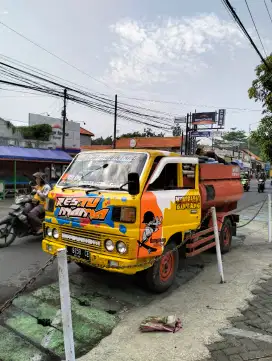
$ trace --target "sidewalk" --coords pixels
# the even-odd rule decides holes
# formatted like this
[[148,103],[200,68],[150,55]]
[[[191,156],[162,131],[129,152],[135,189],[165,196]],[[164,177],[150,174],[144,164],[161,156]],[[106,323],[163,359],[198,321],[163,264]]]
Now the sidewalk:
[[[271,255],[272,245],[267,244],[266,206],[260,213],[258,219],[245,227],[239,229],[238,237],[234,239],[232,252],[223,257],[226,284],[219,284],[219,277],[216,264],[212,263],[205,267],[202,273],[166,298],[154,301],[145,307],[134,309],[119,323],[110,336],[106,337],[90,353],[79,359],[81,361],[98,361],[106,359],[110,361],[128,361],[156,360],[187,361],[196,360],[233,361],[250,360],[271,361],[272,358],[264,358],[272,355],[272,336],[259,339],[257,333],[272,335],[272,280]],[[184,329],[175,334],[165,333],[140,333],[138,329],[141,321],[146,317],[152,315],[169,315],[175,314],[182,319]],[[241,225],[255,214],[260,206],[255,206],[241,212]],[[234,336],[233,326],[243,330],[252,330],[250,334],[239,331],[238,337]],[[258,289],[256,288],[263,277],[270,279]],[[246,299],[251,299],[250,307]],[[221,335],[225,328],[225,336]],[[258,294],[255,299],[253,293]],[[244,310],[242,315],[239,310]]]

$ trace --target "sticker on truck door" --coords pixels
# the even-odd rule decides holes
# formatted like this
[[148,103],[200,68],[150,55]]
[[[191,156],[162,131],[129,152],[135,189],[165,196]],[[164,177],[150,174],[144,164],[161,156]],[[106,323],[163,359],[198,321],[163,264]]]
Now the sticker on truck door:
[[160,237],[156,239],[156,232],[158,232],[159,231],[162,224],[162,217],[155,216],[153,212],[149,211],[148,211],[144,214],[144,218],[141,222],[146,225],[143,232],[141,241],[138,241],[139,245],[139,247],[143,247],[147,250],[149,254],[153,253],[157,251],[157,247],[152,246],[149,244],[151,244],[155,245],[156,243],[162,245],[163,245],[163,241]]

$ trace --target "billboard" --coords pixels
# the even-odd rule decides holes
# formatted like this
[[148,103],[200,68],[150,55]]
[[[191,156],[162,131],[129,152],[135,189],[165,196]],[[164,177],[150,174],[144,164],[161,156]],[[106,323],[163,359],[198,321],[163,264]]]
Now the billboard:
[[[63,120],[59,118],[55,118],[38,114],[29,113],[29,125],[46,124],[51,125],[52,129],[52,134],[50,138],[50,142],[52,143],[54,147],[58,148],[62,148],[62,126]],[[72,121],[66,121],[65,128],[65,149],[80,149],[80,124]]]
[[223,127],[225,126],[225,121],[226,109],[219,109],[218,114],[218,126]]
[[200,125],[215,124],[216,122],[216,112],[208,112],[206,113],[193,113],[192,116],[192,124],[195,125]]
[[209,131],[195,131],[190,134],[194,137],[207,137],[207,138],[211,136],[211,132]]

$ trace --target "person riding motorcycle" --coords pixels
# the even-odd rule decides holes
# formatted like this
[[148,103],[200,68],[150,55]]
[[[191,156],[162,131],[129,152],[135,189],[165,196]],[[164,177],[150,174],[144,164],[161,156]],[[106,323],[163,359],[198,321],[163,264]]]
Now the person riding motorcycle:
[[36,181],[36,185],[32,187],[36,192],[33,198],[33,202],[26,204],[24,212],[27,215],[29,223],[34,233],[38,235],[43,232],[42,227],[42,222],[41,217],[45,211],[45,205],[47,196],[51,189],[50,184],[46,183],[46,179],[45,174],[41,172],[37,172],[37,173],[32,174]]

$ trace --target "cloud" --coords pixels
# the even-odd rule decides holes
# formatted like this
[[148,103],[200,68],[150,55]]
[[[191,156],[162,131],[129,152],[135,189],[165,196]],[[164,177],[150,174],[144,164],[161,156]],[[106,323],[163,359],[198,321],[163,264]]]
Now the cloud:
[[152,23],[147,23],[126,19],[118,22],[109,28],[115,35],[117,39],[113,44],[113,48],[111,49],[112,57],[105,75],[105,79],[112,81],[116,84],[123,84],[131,82],[143,84],[149,84],[167,81],[170,82],[175,80],[176,75],[182,72],[193,75],[199,71],[209,67],[209,63],[204,55],[211,53],[214,55],[219,46],[224,46],[224,51],[232,50],[238,46],[243,46],[244,39],[242,34],[233,22],[219,19],[215,14],[203,14],[193,17],[184,17],[180,19],[175,19],[171,18]]

